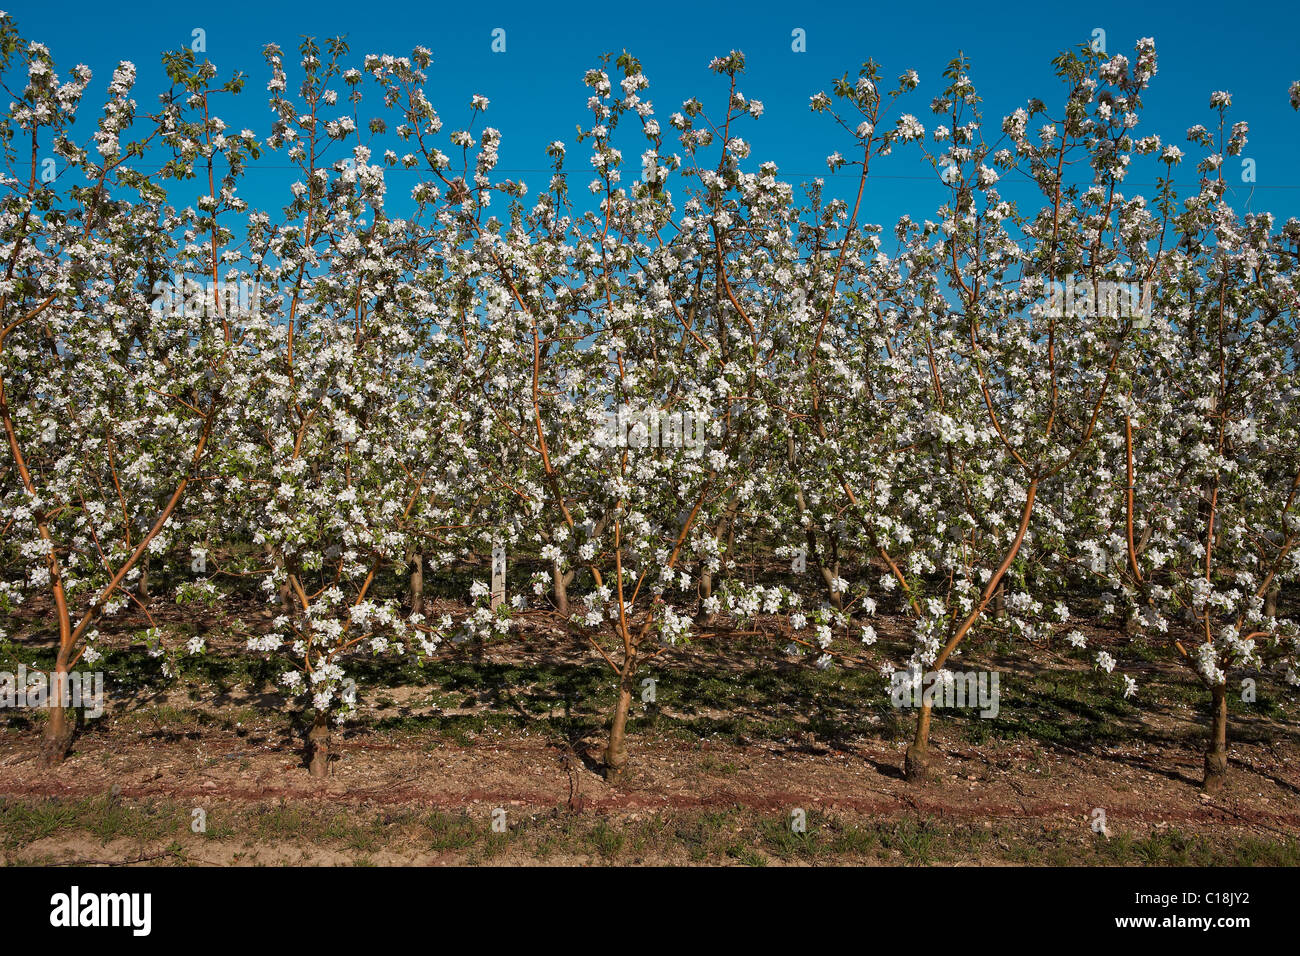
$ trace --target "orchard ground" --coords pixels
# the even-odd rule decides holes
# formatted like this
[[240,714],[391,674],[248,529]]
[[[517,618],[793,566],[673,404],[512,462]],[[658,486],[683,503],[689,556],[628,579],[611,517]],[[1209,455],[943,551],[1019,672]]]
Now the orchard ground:
[[[605,782],[599,764],[615,687],[605,662],[546,615],[524,612],[518,631],[499,643],[461,643],[422,667],[354,669],[363,705],[358,718],[336,734],[330,777],[314,781],[303,766],[303,725],[273,683],[278,668],[241,652],[247,636],[271,625],[260,604],[234,599],[205,612],[156,598],[150,606],[169,646],[202,632],[209,648],[170,680],[142,645],[122,646],[103,661],[108,691],[105,714],[80,726],[68,761],[50,769],[40,763],[41,711],[0,711],[0,859],[9,864],[273,864],[528,863],[805,864],[1300,864],[1300,729],[1273,682],[1261,679],[1256,702],[1231,702],[1229,785],[1213,798],[1200,792],[1208,696],[1187,671],[1150,660],[1133,671],[1148,702],[1124,701],[1111,678],[1081,666],[1056,646],[1036,648],[1001,637],[992,621],[956,664],[1000,672],[1000,711],[994,720],[956,709],[936,711],[933,778],[921,785],[906,783],[900,773],[913,715],[894,709],[879,671],[862,667],[818,668],[785,652],[783,634],[727,632],[670,651],[642,676],[654,679],[654,703],[637,700],[629,730],[629,773],[617,786]],[[41,605],[33,601],[7,622],[0,669],[49,665],[57,638]],[[903,659],[908,642],[902,618],[879,618],[881,655]],[[1084,626],[1091,648],[1120,644],[1131,661],[1135,644],[1116,632]],[[440,596],[431,610],[458,611],[452,598]],[[1105,810],[1105,833],[1095,832],[1096,810]],[[804,832],[791,827],[795,811],[803,811]]]

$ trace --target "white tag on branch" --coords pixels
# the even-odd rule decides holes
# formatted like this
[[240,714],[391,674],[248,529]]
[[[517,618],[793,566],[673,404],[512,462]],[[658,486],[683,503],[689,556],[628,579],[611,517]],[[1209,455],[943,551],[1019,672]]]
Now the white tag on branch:
[[494,610],[505,600],[505,583],[506,559],[504,542],[494,542],[492,557],[492,578],[490,600],[490,606]]

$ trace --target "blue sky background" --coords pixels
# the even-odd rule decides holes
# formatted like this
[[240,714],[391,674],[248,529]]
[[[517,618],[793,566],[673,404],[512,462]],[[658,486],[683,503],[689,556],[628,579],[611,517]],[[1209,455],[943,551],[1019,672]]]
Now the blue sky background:
[[[1160,60],[1141,128],[1183,147],[1186,127],[1214,120],[1207,103],[1212,90],[1227,89],[1235,95],[1231,118],[1252,125],[1246,155],[1256,160],[1257,182],[1234,190],[1233,204],[1286,217],[1300,214],[1300,115],[1289,107],[1287,86],[1300,77],[1300,7],[1294,2],[1204,3],[983,4],[784,2],[571,4],[551,2],[405,5],[328,0],[306,3],[237,0],[205,8],[65,0],[7,5],[23,35],[49,45],[61,72],[81,61],[93,68],[99,94],[118,59],[131,59],[139,69],[138,101],[148,110],[165,84],[158,57],[161,51],[190,45],[193,28],[206,29],[207,55],[224,75],[236,68],[250,74],[238,108],[222,107],[222,118],[263,134],[269,126],[262,45],[273,40],[283,47],[295,81],[298,37],[347,34],[356,66],[366,52],[406,55],[419,43],[434,51],[428,92],[449,130],[463,126],[470,96],[480,92],[492,101],[485,121],[504,133],[499,171],[546,170],[544,146],[556,138],[569,144],[575,199],[588,178],[584,150],[573,150],[575,124],[589,122],[582,76],[602,52],[628,50],[640,58],[652,85],[648,93],[662,121],[692,94],[714,111],[725,94],[725,80],[706,70],[710,58],[738,48],[748,56],[742,92],[765,103],[766,115],[740,132],[754,144],[750,165],[771,159],[792,182],[826,176],[832,192],[848,192],[853,169],[829,176],[824,157],[851,145],[827,117],[809,113],[808,98],[873,56],[891,78],[909,67],[919,71],[921,84],[904,106],[930,128],[929,100],[941,89],[943,67],[963,50],[991,122],[1037,95],[1058,113],[1060,97],[1050,61],[1059,50],[1089,41],[1095,28],[1106,30],[1107,51],[1130,54],[1138,37],[1155,37]],[[874,168],[863,218],[888,224],[904,211],[923,219],[945,196],[914,150],[902,149]],[[281,175],[269,169],[251,173],[243,194],[256,206],[278,207],[283,200]],[[1132,175],[1126,190],[1152,195],[1151,175]],[[506,29],[506,53],[491,52],[492,29]],[[791,31],[806,30],[807,53],[791,52]],[[548,177],[541,172],[509,174],[527,180],[534,194]],[[1186,161],[1176,179],[1190,185],[1197,175]],[[1228,164],[1227,175],[1238,183],[1241,168]],[[628,155],[630,177],[640,169],[635,155]],[[405,193],[395,177],[389,195]]]

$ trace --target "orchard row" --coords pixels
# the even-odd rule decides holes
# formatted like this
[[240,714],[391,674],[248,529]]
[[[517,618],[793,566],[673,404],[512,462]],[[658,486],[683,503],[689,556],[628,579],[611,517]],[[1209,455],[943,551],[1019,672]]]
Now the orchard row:
[[[93,664],[125,620],[151,630],[148,567],[180,557],[195,571],[168,599],[215,603],[245,580],[257,580],[275,621],[246,651],[284,663],[281,681],[311,720],[312,772],[325,772],[331,726],[357,709],[350,661],[434,656],[453,635],[507,635],[519,613],[545,614],[592,647],[619,688],[604,763],[615,778],[628,762],[625,727],[639,672],[666,647],[764,615],[814,664],[942,674],[997,604],[1000,627],[1033,644],[1057,633],[1119,693],[1145,701],[1120,657],[1088,647],[1071,600],[1099,593],[1103,623],[1162,648],[1213,701],[1206,784],[1217,786],[1226,770],[1227,694],[1242,674],[1297,684],[1298,629],[1278,603],[1300,571],[1297,224],[1232,209],[1223,170],[1247,140],[1227,93],[1213,93],[1206,123],[1176,137],[1142,127],[1142,98],[1157,69],[1154,43],[1142,39],[1131,58],[1082,48],[1055,59],[1060,88],[993,122],[984,117],[964,59],[952,61],[932,102],[914,104],[915,72],[888,81],[872,61],[813,96],[842,197],[820,179],[795,185],[752,156],[745,132],[765,111],[741,89],[745,58],[735,52],[710,64],[709,96],[661,114],[635,57],[608,57],[584,76],[589,117],[572,143],[550,144],[551,173],[536,190],[495,175],[501,138],[476,96],[461,127],[447,131],[425,88],[430,52],[352,59],[345,43],[303,41],[295,65],[274,45],[266,47],[267,128],[235,131],[219,117],[245,87],[186,50],[162,57],[169,89],[150,110],[134,101],[135,67],[120,65],[101,104],[84,66],[61,76],[49,51],[0,18],[0,69],[13,98],[0,126],[5,163],[0,201],[0,610],[39,598],[59,636],[55,675]],[[476,582],[459,617],[425,613],[423,577],[490,554],[532,554],[537,571],[503,601],[488,576]],[[885,228],[863,221],[874,169],[894,153],[932,176],[941,201]],[[291,166],[280,205],[258,209],[245,198],[248,172]],[[873,617],[888,612],[909,622],[911,656],[889,660],[877,645]],[[756,547],[793,569],[780,583],[753,584],[737,573],[737,556]],[[65,707],[54,706],[45,731],[45,757],[60,761],[74,732]],[[907,775],[925,775],[932,706],[921,705]],[[1133,170],[1159,184],[1144,197],[1124,186]],[[1183,164],[1195,166],[1195,187],[1174,185]],[[410,575],[403,596],[377,585]]]

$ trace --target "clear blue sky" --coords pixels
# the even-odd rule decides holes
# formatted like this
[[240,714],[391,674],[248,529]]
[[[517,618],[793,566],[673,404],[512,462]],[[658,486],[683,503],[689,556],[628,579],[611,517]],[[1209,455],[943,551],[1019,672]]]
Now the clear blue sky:
[[[995,120],[1033,95],[1060,104],[1050,60],[1059,50],[1089,41],[1095,28],[1106,30],[1107,51],[1130,54],[1136,38],[1155,37],[1160,67],[1149,96],[1143,129],[1182,146],[1187,126],[1210,122],[1209,93],[1222,88],[1234,93],[1233,118],[1252,124],[1246,155],[1256,159],[1257,185],[1234,192],[1235,204],[1284,216],[1300,215],[1300,116],[1288,106],[1287,86],[1300,77],[1300,8],[1294,1],[1115,3],[982,3],[755,2],[731,4],[696,2],[597,3],[513,2],[390,4],[329,0],[306,3],[236,0],[206,7],[60,0],[9,4],[23,34],[49,45],[61,71],[80,61],[92,67],[100,91],[117,59],[131,59],[140,70],[139,101],[147,108],[163,84],[159,52],[189,45],[194,27],[206,30],[207,55],[224,74],[238,68],[251,76],[239,110],[225,113],[236,125],[266,131],[264,43],[279,42],[291,64],[299,36],[347,34],[357,65],[366,52],[406,55],[417,44],[434,51],[428,92],[450,130],[462,125],[470,95],[479,92],[492,100],[486,121],[504,132],[501,170],[544,169],[544,144],[558,137],[573,145],[574,124],[588,120],[581,76],[601,52],[626,49],[640,58],[651,81],[649,95],[663,118],[691,94],[716,107],[725,88],[706,68],[710,58],[736,48],[747,54],[746,96],[764,101],[767,114],[743,133],[754,145],[752,164],[771,158],[794,182],[827,175],[825,156],[848,145],[826,117],[809,113],[808,97],[873,56],[890,77],[914,67],[923,81],[908,105],[929,128],[928,101],[940,88],[942,68],[959,50],[969,55],[988,118]],[[877,171],[888,175],[872,185],[865,217],[887,223],[905,210],[919,218],[931,213],[943,194],[928,182],[900,177],[927,173],[913,151],[901,151]],[[268,187],[249,186],[248,199],[279,205]],[[492,29],[506,29],[506,53],[491,52]],[[791,31],[806,30],[807,53],[791,52]],[[589,170],[582,153],[570,153],[570,169]],[[521,174],[535,190],[545,184],[545,173]],[[1179,181],[1194,181],[1194,170],[1185,162]]]

